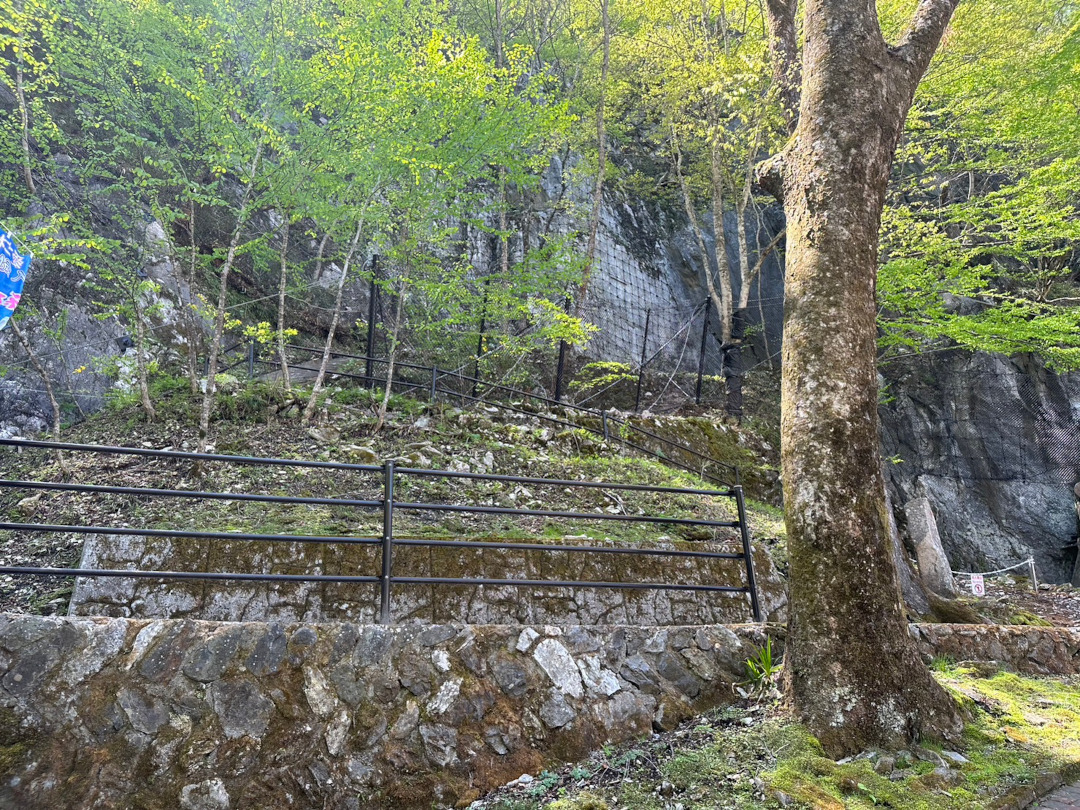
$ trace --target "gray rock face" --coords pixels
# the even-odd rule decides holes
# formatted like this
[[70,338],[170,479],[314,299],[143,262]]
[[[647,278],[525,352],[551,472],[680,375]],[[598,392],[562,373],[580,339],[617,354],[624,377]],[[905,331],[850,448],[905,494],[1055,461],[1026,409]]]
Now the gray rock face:
[[215,778],[204,782],[185,786],[180,792],[180,805],[183,810],[228,810],[231,806],[230,798],[222,781]]
[[909,536],[916,548],[920,579],[926,588],[943,597],[952,598],[956,596],[956,592],[949,563],[942,546],[934,514],[928,498],[916,498],[906,504],[905,511]]
[[1001,568],[1034,556],[1040,580],[1066,583],[1072,575],[1075,550],[1067,549],[1078,531],[1072,487],[1080,478],[1080,374],[1055,375],[1031,361],[955,351],[935,354],[888,366],[888,381],[894,400],[881,408],[883,452],[897,462],[885,465],[895,504],[902,505],[916,497],[928,497],[936,517],[943,547],[954,570],[978,571]]

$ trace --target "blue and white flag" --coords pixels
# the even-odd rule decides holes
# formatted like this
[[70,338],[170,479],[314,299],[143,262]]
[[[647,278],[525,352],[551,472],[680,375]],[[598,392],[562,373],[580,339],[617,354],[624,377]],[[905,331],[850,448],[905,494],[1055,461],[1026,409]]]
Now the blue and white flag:
[[12,236],[0,225],[0,331],[5,328],[20,300],[23,286],[29,270],[32,258],[31,253],[19,254],[14,236]]

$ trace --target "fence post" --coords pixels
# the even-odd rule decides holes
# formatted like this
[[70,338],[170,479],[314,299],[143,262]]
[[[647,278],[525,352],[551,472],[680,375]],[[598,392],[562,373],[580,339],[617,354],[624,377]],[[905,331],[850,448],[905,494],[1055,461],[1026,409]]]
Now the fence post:
[[708,329],[712,300],[706,298],[704,317],[700,347],[697,376],[695,398],[695,404],[700,405],[701,399],[703,376]]
[[376,283],[378,264],[378,256],[373,254],[369,294],[368,319],[365,353],[366,357],[365,372],[365,386],[370,389],[372,385],[375,330],[375,312],[378,289]]
[[651,316],[651,307],[647,312],[643,340],[641,357],[634,408],[635,412],[639,411],[642,385],[642,379],[646,361],[647,345]]
[[394,460],[388,460],[383,465],[384,485],[383,512],[382,565],[380,581],[381,588],[380,599],[380,623],[386,625],[392,623],[390,618],[391,580],[393,544],[394,467]]
[[609,429],[607,413],[605,410],[601,414],[602,422],[603,436],[605,441],[609,441]]
[[433,366],[431,370],[430,399],[431,402],[435,402],[437,397],[437,380],[438,370],[437,366]]
[[747,576],[747,583],[750,595],[753,614],[755,622],[761,622],[762,620],[754,573],[751,544],[746,518],[746,514],[743,491],[741,486],[735,486],[733,490],[735,495],[738,513],[738,518]]
[[256,357],[256,342],[254,338],[252,338],[249,343],[248,354],[248,376],[249,380],[253,379]]

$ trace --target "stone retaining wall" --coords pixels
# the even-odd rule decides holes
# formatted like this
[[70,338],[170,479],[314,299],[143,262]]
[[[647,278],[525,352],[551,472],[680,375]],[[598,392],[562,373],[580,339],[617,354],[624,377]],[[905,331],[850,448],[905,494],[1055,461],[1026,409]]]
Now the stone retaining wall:
[[1008,669],[1027,674],[1046,675],[1066,675],[1080,673],[1080,628],[988,625],[912,624],[912,632],[918,643],[924,657],[946,656],[955,661],[995,662]]
[[731,683],[744,679],[743,660],[765,639],[762,628],[725,626],[672,628],[415,625],[400,627],[53,618],[0,614],[0,808],[182,808],[186,810],[233,808],[412,808],[449,807],[550,763],[575,759],[606,743],[640,736],[732,699]]
[[[226,808],[427,808],[466,804],[485,790],[557,762],[575,760],[607,742],[634,738],[733,699],[732,684],[744,679],[744,660],[771,634],[782,637],[782,627],[710,626],[668,628],[428,625],[280,624],[0,615],[0,620],[0,807],[219,810]],[[912,628],[925,656],[947,654],[958,660],[999,660],[1028,672],[1077,672],[1080,629],[919,625]]]
[[[492,586],[396,585],[392,591],[391,614],[394,622],[417,621],[425,623],[603,625],[664,626],[747,622],[753,620],[748,595],[691,591]],[[377,622],[379,614],[379,584],[184,581],[125,578],[79,578],[70,605],[70,615],[136,618],[183,618],[214,621]],[[744,586],[746,569],[740,560],[613,554],[587,554],[545,551],[541,542],[536,550],[464,549],[398,546],[393,554],[395,576],[575,580]],[[128,535],[90,535],[85,539],[81,567],[184,571],[231,571],[373,575],[380,573],[380,550],[373,546],[151,538]],[[786,619],[786,587],[765,548],[754,545],[754,567],[763,617],[772,622]],[[662,547],[690,551],[739,551],[739,544],[670,540]],[[589,541],[563,540],[566,545],[585,545]]]

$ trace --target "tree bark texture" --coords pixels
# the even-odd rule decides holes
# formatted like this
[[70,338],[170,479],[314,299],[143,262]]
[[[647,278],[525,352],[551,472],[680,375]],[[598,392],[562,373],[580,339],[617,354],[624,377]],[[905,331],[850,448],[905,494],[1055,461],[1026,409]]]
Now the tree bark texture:
[[766,0],[766,9],[770,35],[770,58],[773,74],[773,80],[779,91],[781,104],[788,133],[792,133],[797,125],[801,79],[801,73],[798,56],[796,21],[797,0]]
[[577,294],[574,310],[575,314],[579,313],[586,297],[594,265],[602,207],[607,154],[605,113],[608,77],[610,65],[610,52],[611,30],[608,0],[601,0],[600,6],[601,14],[602,54],[600,90],[596,116],[597,150],[597,174],[594,186],[587,247],[587,259],[584,273]]
[[356,230],[343,264],[341,276],[338,283],[333,313],[318,371],[307,403],[301,417],[301,425],[309,424],[314,415],[322,385],[324,381],[332,354],[332,350],[341,313],[343,300],[343,292],[347,282],[353,258],[360,243],[363,230],[363,214],[358,219]]
[[795,712],[833,756],[853,754],[873,746],[903,746],[922,737],[951,737],[960,731],[961,719],[958,707],[921,662],[904,616],[886,511],[877,411],[875,293],[880,220],[891,164],[916,87],[954,9],[957,0],[922,0],[908,36],[897,46],[889,46],[882,37],[874,5],[846,0],[811,0],[806,4],[802,91],[797,128],[780,160],[787,225],[787,266],[782,391],[782,471],[791,572],[790,620],[785,667],[786,687]]
[[287,217],[283,227],[280,255],[280,264],[277,323],[277,344],[282,382],[285,391],[291,393],[291,383],[287,355],[285,349],[285,301],[287,293],[288,263],[288,255],[290,231],[290,223]]

